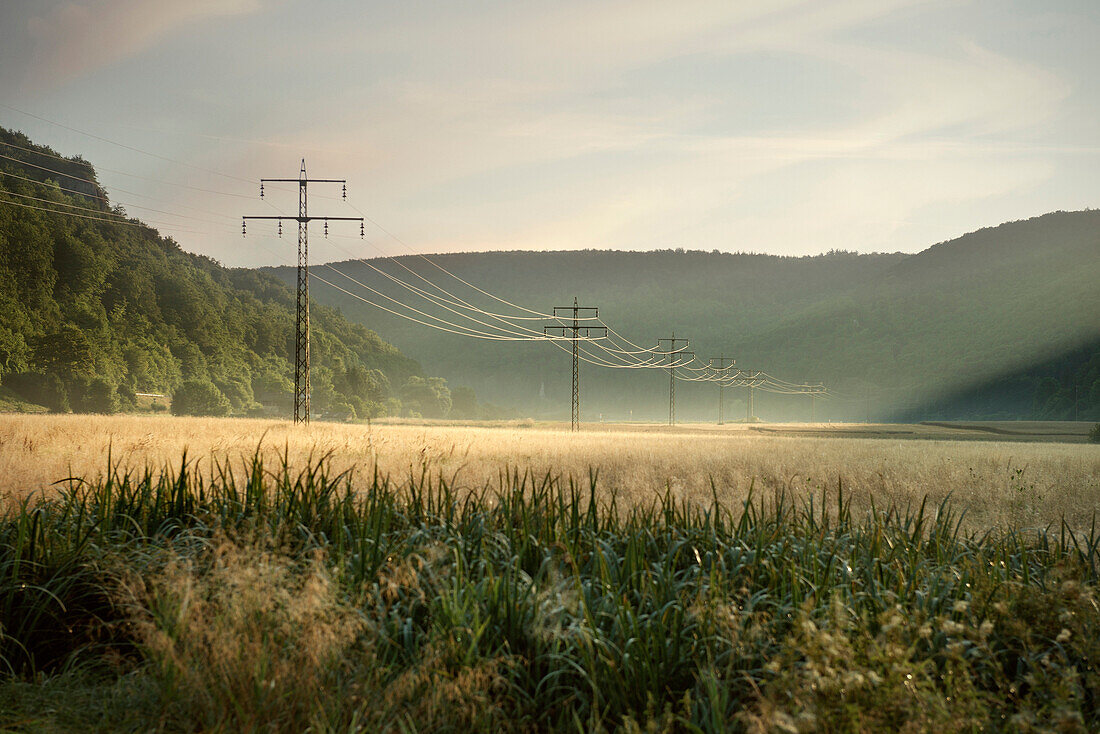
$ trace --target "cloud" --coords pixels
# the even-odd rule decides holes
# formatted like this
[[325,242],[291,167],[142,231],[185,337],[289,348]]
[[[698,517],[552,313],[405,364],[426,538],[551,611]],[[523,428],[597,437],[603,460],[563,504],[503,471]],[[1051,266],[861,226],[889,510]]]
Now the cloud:
[[[348,177],[350,195],[389,228],[429,249],[689,246],[805,253],[835,247],[910,249],[988,223],[1042,187],[1048,203],[1071,158],[1097,155],[1096,139],[1061,127],[1075,112],[1084,72],[1051,63],[1051,53],[1003,39],[1031,34],[1032,11],[1004,13],[981,4],[908,0],[776,0],[771,2],[592,0],[437,4],[408,0],[402,3],[345,3],[336,14],[314,14],[305,3],[284,3],[258,17],[239,45],[225,46],[194,30],[202,61],[165,87],[156,113],[199,139],[187,160],[245,177],[295,174],[297,149],[308,156],[311,173]],[[259,0],[166,4],[121,0],[84,0],[53,6],[25,24],[52,84],[135,56],[161,40],[220,15],[256,12]],[[141,64],[131,63],[86,82],[110,98],[119,79],[143,84]],[[198,248],[223,257],[230,245],[210,240]],[[239,200],[210,205],[227,215],[239,213]],[[277,95],[258,92],[273,79],[281,86]],[[1079,201],[1097,189],[1079,185]],[[1056,34],[1043,42],[1058,51]]]
[[66,0],[24,20],[31,55],[26,82],[36,87],[55,87],[141,53],[172,32],[203,20],[251,13],[260,9],[260,0]]

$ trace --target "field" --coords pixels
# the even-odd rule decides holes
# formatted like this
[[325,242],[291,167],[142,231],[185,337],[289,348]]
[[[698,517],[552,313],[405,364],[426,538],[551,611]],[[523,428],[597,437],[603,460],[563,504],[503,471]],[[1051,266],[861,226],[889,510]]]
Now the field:
[[989,431],[951,426],[604,426],[578,434],[544,425],[313,424],[308,430],[270,421],[7,415],[0,418],[0,666],[0,731],[632,731],[677,732],[942,731],[1092,731],[1100,727],[1100,534],[1093,520],[1100,496],[1100,451],[1094,446],[1056,441],[1005,441]]
[[[10,501],[37,491],[49,491],[52,483],[69,476],[91,478],[106,472],[109,449],[113,462],[132,469],[178,467],[184,453],[201,469],[216,459],[238,466],[260,446],[269,463],[285,453],[291,467],[301,466],[311,457],[330,455],[334,471],[352,470],[360,484],[369,482],[375,471],[399,480],[426,470],[460,488],[475,489],[496,483],[501,472],[529,471],[537,477],[549,473],[586,484],[591,470],[598,470],[601,491],[616,493],[621,502],[647,502],[668,486],[676,497],[709,504],[715,492],[723,503],[734,507],[747,497],[750,487],[763,494],[784,488],[797,497],[842,485],[857,507],[945,499],[968,512],[964,522],[974,527],[1014,525],[1043,526],[1065,519],[1075,526],[1087,524],[1100,504],[1100,450],[1090,444],[1051,442],[1047,424],[1006,424],[1018,433],[1006,440],[1002,434],[943,425],[782,424],[710,426],[595,425],[580,434],[570,434],[567,425],[516,423],[485,425],[377,423],[372,426],[316,423],[304,431],[282,421],[197,419],[193,418],[4,415],[0,419],[0,498]],[[1083,441],[1085,424],[1071,424]]]

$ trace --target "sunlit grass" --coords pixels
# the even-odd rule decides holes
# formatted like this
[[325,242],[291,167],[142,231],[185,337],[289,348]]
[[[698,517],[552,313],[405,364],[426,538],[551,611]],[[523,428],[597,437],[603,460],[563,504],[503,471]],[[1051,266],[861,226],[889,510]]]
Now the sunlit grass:
[[705,503],[711,500],[712,481],[722,503],[735,506],[745,500],[750,486],[767,493],[781,488],[799,499],[842,482],[856,509],[865,511],[873,500],[879,504],[950,500],[965,513],[964,525],[979,529],[1013,524],[1040,527],[1065,519],[1082,528],[1100,504],[1100,453],[1088,444],[893,439],[886,431],[877,439],[759,435],[737,427],[630,430],[593,428],[577,434],[536,424],[484,426],[397,425],[368,426],[316,423],[304,430],[285,421],[121,416],[32,416],[0,415],[0,506],[36,491],[53,492],[52,482],[71,474],[91,479],[102,474],[108,451],[124,466],[137,468],[173,464],[183,452],[206,467],[212,459],[241,458],[259,446],[269,463],[286,452],[292,466],[300,466],[312,456],[331,454],[332,469],[352,472],[359,487],[371,483],[374,471],[400,479],[428,464],[431,474],[442,473],[457,490],[476,490],[495,482],[501,469],[512,466],[584,481],[590,469],[599,468],[603,492],[616,491],[621,506],[651,501],[655,493],[669,487],[676,498]]

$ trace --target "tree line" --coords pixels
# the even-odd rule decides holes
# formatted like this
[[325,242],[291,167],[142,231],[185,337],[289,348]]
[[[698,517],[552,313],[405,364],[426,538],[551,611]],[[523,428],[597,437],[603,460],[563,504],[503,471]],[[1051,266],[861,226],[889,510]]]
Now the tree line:
[[[174,412],[213,415],[286,415],[293,401],[294,293],[279,279],[256,270],[226,268],[210,258],[185,252],[178,244],[109,203],[91,164],[79,157],[59,160],[52,149],[35,145],[21,133],[0,129],[0,140],[20,147],[3,146],[5,155],[60,172],[54,173],[0,159],[0,193],[5,201],[29,203],[54,212],[0,204],[0,364],[0,398],[43,406],[49,410],[104,413],[139,409],[138,393],[168,393]],[[425,375],[421,367],[365,326],[345,319],[335,307],[312,306],[312,404],[319,414],[341,420],[403,414],[430,417],[477,414],[482,409],[469,388],[451,390],[444,379]]]

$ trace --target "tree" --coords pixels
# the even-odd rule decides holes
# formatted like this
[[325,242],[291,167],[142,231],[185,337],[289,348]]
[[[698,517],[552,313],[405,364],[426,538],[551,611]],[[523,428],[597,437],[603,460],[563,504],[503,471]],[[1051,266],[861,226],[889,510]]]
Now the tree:
[[333,420],[344,421],[354,421],[357,417],[357,413],[355,408],[347,402],[337,400],[329,406],[326,417]]
[[84,332],[75,325],[66,323],[57,330],[40,338],[35,348],[35,360],[44,371],[59,371],[65,374],[90,375],[94,368],[94,359],[92,343]]
[[477,417],[478,413],[478,404],[475,392],[472,388],[463,386],[458,387],[451,391],[452,404],[450,414],[455,417],[472,419]]
[[210,416],[224,416],[230,414],[231,406],[229,399],[212,383],[207,381],[193,380],[187,380],[173,393],[171,411],[175,415]]
[[85,413],[113,414],[119,410],[119,398],[118,394],[112,385],[101,377],[74,380],[71,402],[74,412]]
[[401,391],[401,398],[405,408],[410,411],[418,413],[423,417],[434,418],[444,417],[450,411],[452,404],[451,394],[442,378],[425,378],[418,376],[411,376],[406,382]]

